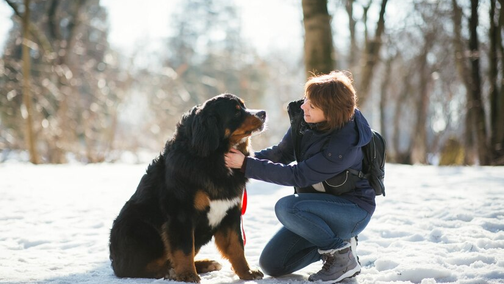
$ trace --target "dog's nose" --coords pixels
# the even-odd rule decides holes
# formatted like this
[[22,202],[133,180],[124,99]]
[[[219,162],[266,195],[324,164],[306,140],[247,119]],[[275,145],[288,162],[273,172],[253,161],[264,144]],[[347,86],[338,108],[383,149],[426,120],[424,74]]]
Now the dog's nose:
[[256,113],[256,116],[263,121],[266,119],[266,112],[264,111],[260,111]]

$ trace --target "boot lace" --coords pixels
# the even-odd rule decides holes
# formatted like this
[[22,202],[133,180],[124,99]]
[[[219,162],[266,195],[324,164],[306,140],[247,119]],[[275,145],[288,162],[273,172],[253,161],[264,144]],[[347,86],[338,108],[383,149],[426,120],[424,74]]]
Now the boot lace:
[[323,254],[322,259],[324,263],[322,269],[324,271],[328,271],[333,264],[335,260],[335,257],[331,255],[324,255]]

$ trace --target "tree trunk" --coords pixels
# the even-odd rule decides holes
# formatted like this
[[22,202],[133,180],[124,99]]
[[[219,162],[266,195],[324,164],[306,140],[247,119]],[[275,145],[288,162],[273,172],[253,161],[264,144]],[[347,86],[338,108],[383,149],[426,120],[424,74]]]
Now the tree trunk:
[[[500,53],[501,61],[504,56],[504,45],[502,45],[502,38],[501,34],[504,30],[504,0],[499,0],[500,7],[499,14],[498,28],[499,32],[497,32],[498,40],[499,45],[498,45]],[[498,99],[496,103],[499,105],[499,110],[498,115],[497,122],[504,121],[504,80],[500,80],[500,90]],[[497,140],[500,141],[500,152],[503,153],[504,151],[504,123],[497,123]],[[504,164],[504,157],[501,156],[500,160],[497,163],[501,165]],[[504,74],[504,64],[501,64],[501,74]]]
[[373,39],[366,41],[365,53],[363,54],[364,59],[364,63],[361,70],[360,75],[360,84],[356,87],[358,87],[359,99],[361,105],[364,105],[366,101],[369,96],[369,92],[374,73],[375,67],[379,61],[379,55],[382,44],[382,35],[385,29],[385,18],[384,18],[387,2],[387,0],[382,0],[379,18],[376,27],[375,33]]
[[393,62],[395,58],[394,55],[390,55],[386,62],[385,67],[385,72],[384,72],[381,86],[379,95],[380,95],[379,101],[380,121],[380,131],[383,137],[386,139],[388,138],[388,128],[386,124],[385,109],[388,100],[387,95],[387,90],[391,83],[392,69]]
[[402,70],[405,71],[401,73],[402,75],[403,86],[396,101],[394,112],[393,126],[392,145],[388,148],[394,149],[394,155],[391,161],[398,163],[407,164],[411,164],[411,143],[409,143],[409,147],[405,151],[401,151],[400,147],[400,143],[401,135],[405,130],[401,125],[403,114],[404,107],[407,103],[408,97],[413,91],[413,87],[411,81],[411,79],[416,71],[415,68],[409,68],[403,65]]
[[354,18],[353,11],[353,6],[354,0],[347,0],[345,4],[349,22],[350,40],[350,46],[348,62],[349,69],[352,70],[355,68],[358,61],[357,59],[358,49],[356,37],[356,22]]
[[469,28],[470,34],[469,47],[471,54],[471,88],[469,92],[468,111],[472,112],[471,116],[472,120],[473,129],[475,132],[476,144],[479,161],[481,165],[489,165],[489,159],[487,143],[487,131],[485,121],[485,114],[483,106],[481,90],[481,80],[479,62],[480,58],[478,37],[477,33],[478,21],[478,0],[471,0],[471,15],[469,21]]
[[[457,71],[461,81],[463,82],[466,89],[468,99],[471,88],[471,80],[470,69],[467,63],[466,56],[466,50],[461,32],[462,28],[462,10],[458,5],[456,0],[452,0],[453,11],[452,15],[453,23],[453,30],[454,36],[453,41],[454,47],[455,63],[457,67]],[[465,124],[464,143],[465,152],[464,159],[465,159],[464,164],[471,165],[475,163],[476,155],[473,134],[472,113],[471,109],[467,107],[466,112]]]
[[433,31],[428,31],[428,34],[424,35],[425,41],[422,53],[418,59],[419,61],[419,75],[420,79],[418,88],[419,92],[419,97],[417,103],[417,114],[415,128],[413,135],[412,156],[412,162],[415,163],[427,164],[427,137],[426,133],[427,121],[427,116],[430,92],[428,88],[430,84],[430,70],[427,58],[433,43],[432,35]]
[[314,74],[326,74],[333,71],[335,62],[334,58],[333,49],[331,25],[330,26],[331,18],[328,13],[327,6],[327,0],[303,0],[302,2],[304,27],[305,31],[304,52],[305,69],[308,78],[309,77]]
[[53,145],[48,145],[52,148],[52,154],[50,158],[52,163],[67,163],[66,154],[70,149],[71,145],[75,145],[75,132],[70,125],[73,119],[70,109],[72,105],[78,103],[73,95],[74,91],[74,87],[69,82],[74,75],[74,69],[71,63],[71,54],[76,41],[76,31],[80,23],[80,14],[85,2],[85,0],[73,1],[68,12],[70,16],[66,29],[66,35],[63,37],[59,24],[58,19],[56,18],[59,6],[62,3],[58,0],[53,0],[50,4],[47,14],[49,25],[49,33],[51,36],[56,50],[58,50],[58,57],[56,63],[61,69],[66,70],[64,76],[58,76],[55,83],[57,85],[61,95],[57,112],[54,114],[57,118],[58,128],[51,141]]
[[504,155],[502,140],[502,129],[504,119],[502,118],[501,114],[503,110],[500,104],[502,93],[499,87],[499,73],[498,64],[500,59],[497,54],[499,49],[500,41],[499,30],[500,32],[499,19],[496,13],[496,0],[490,0],[490,10],[489,15],[490,21],[489,38],[490,36],[489,57],[489,73],[490,93],[489,97],[490,101],[490,125],[491,129],[490,136],[490,164],[498,164]]
[[29,29],[30,11],[29,7],[30,3],[30,0],[24,0],[25,12],[22,18],[23,35],[22,56],[23,66],[22,64],[23,72],[23,103],[26,109],[26,114],[24,117],[26,121],[25,130],[26,134],[25,141],[29,152],[30,158],[30,162],[34,164],[38,164],[39,162],[38,153],[36,147],[36,141],[33,124],[33,119],[32,100],[30,92],[30,78],[31,78],[30,74],[31,70],[30,63],[30,52],[28,47],[29,41]]
[[[42,30],[40,29],[35,25],[31,23],[29,23],[29,30],[32,35],[40,45],[39,46],[39,50],[40,50],[47,55],[45,59],[47,60],[54,57],[52,54],[54,54],[54,51],[49,41]],[[22,23],[23,19],[23,15],[20,12],[18,8],[13,2],[9,0],[5,0],[6,3],[11,7],[13,11],[15,16],[19,18]]]

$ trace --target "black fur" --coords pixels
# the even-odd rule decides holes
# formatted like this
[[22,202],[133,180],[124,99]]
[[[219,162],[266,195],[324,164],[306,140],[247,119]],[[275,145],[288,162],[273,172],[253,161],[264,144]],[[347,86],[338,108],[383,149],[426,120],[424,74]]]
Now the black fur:
[[239,170],[231,170],[225,166],[224,155],[231,147],[235,147],[248,155],[248,143],[251,132],[262,131],[265,118],[265,111],[254,112],[246,109],[242,100],[232,94],[223,94],[207,101],[201,106],[197,106],[184,115],[178,125],[174,137],[166,143],[163,153],[150,164],[140,182],[135,193],[125,205],[114,222],[110,237],[110,257],[114,272],[118,277],[165,278],[189,282],[199,282],[198,273],[220,269],[220,265],[213,261],[194,262],[194,255],[215,236],[217,246],[225,258],[229,259],[235,272],[241,279],[258,279],[264,275],[259,271],[250,270],[243,253],[243,242],[240,229],[241,201],[230,207],[217,225],[212,226],[208,218],[211,201],[222,200],[236,200],[241,198],[247,179]]

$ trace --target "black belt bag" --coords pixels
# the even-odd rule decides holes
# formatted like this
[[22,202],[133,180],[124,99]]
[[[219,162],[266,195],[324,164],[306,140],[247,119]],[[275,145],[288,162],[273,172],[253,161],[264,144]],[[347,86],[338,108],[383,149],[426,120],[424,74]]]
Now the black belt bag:
[[[361,171],[357,171],[352,169],[348,169],[333,177],[315,185],[303,188],[295,188],[296,193],[309,193],[324,192],[335,195],[341,195],[353,191],[356,187],[356,183],[365,177],[363,175]],[[321,188],[323,185],[323,189]]]
[[323,185],[326,192],[335,195],[340,195],[352,191],[356,188],[356,184],[361,178],[359,176],[359,172],[352,169],[348,169],[333,177],[322,182]]

